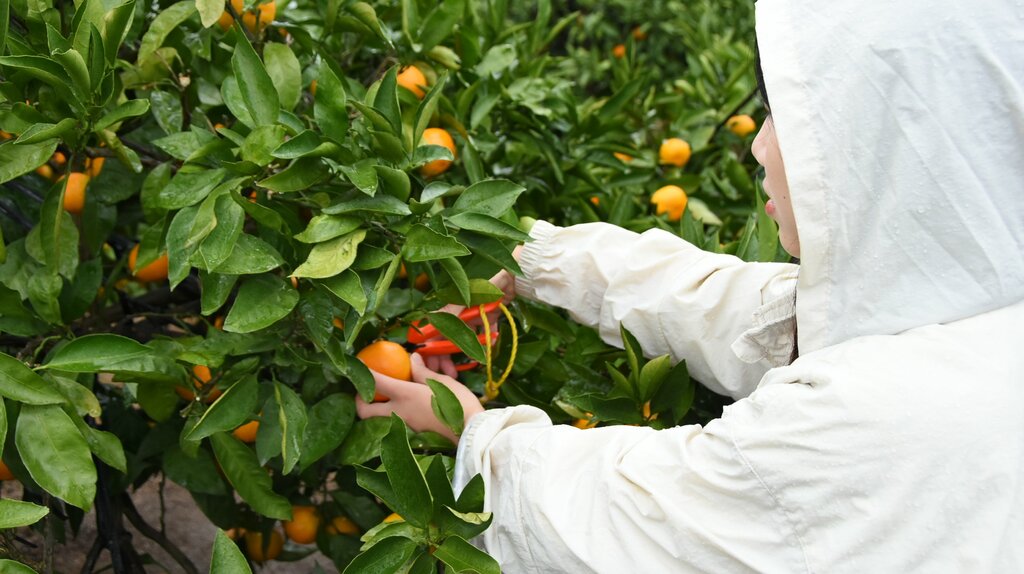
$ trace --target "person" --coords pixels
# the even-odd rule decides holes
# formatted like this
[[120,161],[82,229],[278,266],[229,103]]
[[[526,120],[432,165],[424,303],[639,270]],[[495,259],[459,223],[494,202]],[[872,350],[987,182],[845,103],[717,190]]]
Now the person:
[[[577,322],[598,328],[604,340],[619,344],[619,322],[634,333],[648,356],[669,353],[708,387],[737,399],[709,424],[660,429],[622,426],[584,430],[552,423],[544,412],[526,405],[483,411],[465,387],[416,361],[415,378],[437,378],[457,390],[466,407],[467,425],[458,445],[456,480],[482,473],[493,522],[481,541],[507,572],[856,572],[1024,572],[1024,192],[1024,11],[1009,1],[824,3],[805,0],[759,0],[756,31],[771,114],[753,143],[753,153],[764,167],[768,209],[779,224],[782,244],[800,263],[746,263],[729,255],[706,253],[662,230],[637,234],[600,222],[561,228],[538,221],[519,256],[524,273],[507,290],[566,309]],[[397,413],[417,428],[440,428],[429,407],[429,388],[376,377],[391,402],[357,407],[361,417]]]

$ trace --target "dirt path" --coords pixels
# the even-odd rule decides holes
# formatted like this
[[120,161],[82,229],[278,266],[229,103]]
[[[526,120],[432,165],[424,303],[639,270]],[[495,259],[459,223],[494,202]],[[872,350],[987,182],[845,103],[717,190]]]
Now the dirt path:
[[[204,516],[186,490],[168,480],[164,493],[166,537],[183,551],[201,573],[209,572],[210,557],[216,529]],[[62,574],[78,574],[96,535],[96,514],[91,511],[86,516],[78,536],[65,546],[58,547],[55,557],[55,571]],[[158,545],[140,534],[125,520],[127,527],[131,533],[134,546],[141,555],[149,555],[150,559],[145,571],[151,574],[162,573],[181,574],[185,571]],[[312,572],[317,563],[326,573],[338,572],[330,561],[318,552],[298,562],[270,562],[263,566],[254,568],[254,573],[279,574],[304,574]],[[132,494],[132,498],[142,517],[152,526],[159,529],[160,521],[159,481],[150,481]],[[32,553],[26,552],[28,559],[42,562],[42,536],[27,528],[19,530],[18,535],[38,546]],[[21,486],[15,481],[4,481],[0,490],[4,498],[21,499]],[[104,552],[97,564],[96,571],[110,567],[109,553]],[[19,544],[18,551],[33,550]],[[0,558],[4,554],[0,548]]]

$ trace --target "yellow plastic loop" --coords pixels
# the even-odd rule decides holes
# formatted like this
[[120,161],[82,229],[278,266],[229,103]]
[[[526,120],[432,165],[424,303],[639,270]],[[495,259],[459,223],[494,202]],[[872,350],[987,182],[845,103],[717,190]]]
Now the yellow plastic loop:
[[485,388],[485,396],[481,398],[481,403],[485,403],[497,397],[501,386],[509,376],[516,360],[518,348],[518,334],[516,325],[512,314],[504,304],[499,304],[500,309],[508,321],[512,338],[512,343],[509,361],[498,380],[493,379],[493,361],[491,339],[491,329],[490,322],[484,310],[484,305],[479,306],[479,310],[484,330],[485,340],[489,343],[486,347],[486,366],[487,380]]

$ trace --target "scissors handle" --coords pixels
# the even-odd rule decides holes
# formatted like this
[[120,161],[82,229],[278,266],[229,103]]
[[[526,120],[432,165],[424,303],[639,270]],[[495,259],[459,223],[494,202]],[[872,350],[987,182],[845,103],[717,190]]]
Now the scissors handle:
[[[455,343],[446,339],[423,342],[418,345],[415,351],[423,356],[449,355],[464,352]],[[487,339],[485,334],[478,334],[477,339],[481,345],[487,344]],[[491,345],[498,339],[498,332],[491,332]]]
[[[421,344],[425,343],[441,335],[436,327],[431,324],[420,328],[420,322],[415,322],[409,329],[407,335],[407,342],[415,344]],[[466,321],[475,317],[479,316],[479,307],[469,307],[462,311],[459,315],[460,320]],[[489,314],[498,309],[500,302],[495,302],[484,305],[484,313]],[[447,353],[435,353],[438,354],[449,354]],[[460,352],[456,350],[452,352]]]

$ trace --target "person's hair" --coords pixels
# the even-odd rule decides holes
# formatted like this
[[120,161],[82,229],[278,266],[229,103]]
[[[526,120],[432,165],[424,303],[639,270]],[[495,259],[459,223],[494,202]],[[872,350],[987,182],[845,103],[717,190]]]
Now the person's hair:
[[767,93],[765,86],[764,77],[761,63],[760,52],[755,38],[755,72],[758,92],[766,110],[770,115],[771,111]]

